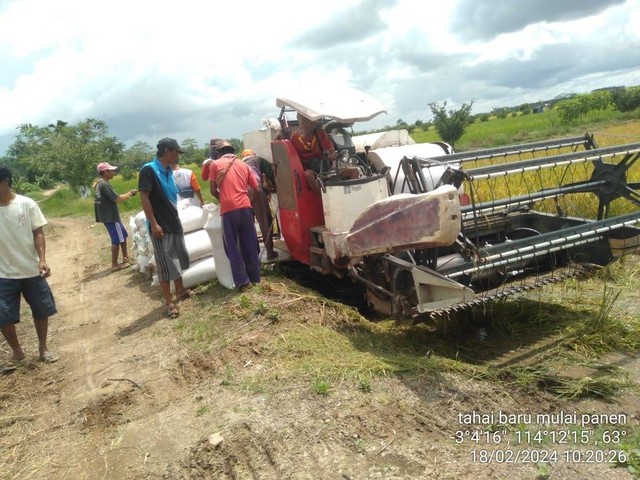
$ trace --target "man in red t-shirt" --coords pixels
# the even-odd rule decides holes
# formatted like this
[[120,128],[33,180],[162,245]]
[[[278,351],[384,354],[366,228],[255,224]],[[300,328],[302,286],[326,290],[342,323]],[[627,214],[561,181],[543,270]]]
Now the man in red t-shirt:
[[260,272],[259,245],[253,217],[250,192],[257,190],[259,186],[258,182],[249,166],[236,156],[234,147],[226,140],[218,140],[212,145],[219,158],[210,163],[209,176],[211,194],[219,200],[225,250],[229,259],[235,286],[240,290],[260,282]]
[[297,118],[300,126],[300,130],[292,135],[291,141],[299,156],[305,171],[305,176],[310,189],[317,193],[321,193],[316,181],[317,173],[326,172],[331,168],[331,164],[337,155],[332,143],[328,136],[328,134],[313,121],[298,113]]
[[210,165],[212,161],[218,159],[218,154],[215,149],[216,142],[223,141],[223,139],[217,138],[212,138],[210,141],[210,156],[202,163],[201,178],[206,181],[210,180],[209,179],[209,171]]

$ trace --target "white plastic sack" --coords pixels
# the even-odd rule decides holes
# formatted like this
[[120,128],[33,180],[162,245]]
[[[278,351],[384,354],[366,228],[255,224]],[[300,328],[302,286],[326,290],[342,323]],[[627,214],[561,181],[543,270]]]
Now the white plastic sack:
[[151,257],[147,255],[140,255],[140,254],[136,256],[136,262],[133,266],[134,270],[138,270],[142,273],[146,273],[150,268],[150,261]]
[[137,231],[138,227],[135,221],[135,220],[134,216],[130,216],[129,219],[129,227],[132,233],[134,233]]
[[179,217],[185,234],[203,228],[206,220],[206,213],[203,208],[192,206],[188,206],[178,210]]
[[146,229],[146,216],[143,210],[139,212],[133,218],[133,223],[135,224],[135,228],[132,227],[132,230],[137,230],[141,228],[144,225]]
[[214,258],[210,256],[211,257],[202,258],[192,263],[188,269],[183,272],[183,284],[185,288],[190,288],[196,285],[207,282],[217,277],[215,262]]
[[218,206],[214,204],[206,204],[203,209],[207,214],[207,220],[205,224],[204,229],[209,236],[213,251],[213,257],[215,261],[217,277],[219,282],[226,288],[234,290],[235,286],[229,260],[225,252],[222,234],[222,222]]
[[185,244],[189,257],[190,262],[193,262],[202,258],[214,255],[213,254],[213,248],[208,234],[203,228],[186,234],[184,236]]

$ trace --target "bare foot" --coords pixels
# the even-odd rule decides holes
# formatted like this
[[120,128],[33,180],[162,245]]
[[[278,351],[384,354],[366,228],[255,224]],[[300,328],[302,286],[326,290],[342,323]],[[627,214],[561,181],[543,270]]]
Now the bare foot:
[[14,352],[10,358],[9,361],[14,362],[20,362],[26,358],[26,356],[23,351],[18,353]]

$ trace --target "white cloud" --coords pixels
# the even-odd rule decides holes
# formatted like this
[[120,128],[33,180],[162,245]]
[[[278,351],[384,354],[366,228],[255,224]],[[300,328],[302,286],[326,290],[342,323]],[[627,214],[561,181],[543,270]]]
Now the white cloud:
[[[22,123],[47,124],[58,119],[75,122],[91,116],[107,121],[113,134],[129,144],[140,139],[153,144],[159,136],[192,137],[204,144],[211,136],[241,137],[242,133],[260,127],[263,118],[276,116],[275,97],[295,87],[323,85],[348,85],[367,91],[386,104],[390,115],[378,120],[379,125],[403,120],[428,119],[427,102],[447,100],[452,106],[476,98],[476,108],[517,103],[548,97],[558,90],[575,91],[625,82],[640,84],[640,60],[636,60],[639,41],[640,0],[612,1],[603,6],[590,0],[588,14],[565,3],[547,15],[535,9],[535,2],[502,2],[499,14],[513,23],[494,35],[473,22],[492,12],[477,8],[474,19],[460,17],[459,8],[469,3],[414,0],[325,0],[320,6],[287,0],[278,2],[235,1],[226,3],[185,0],[178,2],[140,0],[91,2],[75,0],[9,0],[0,5],[0,106],[0,153],[12,141],[16,126]],[[513,11],[528,4],[532,14]],[[614,45],[617,62],[606,56]]]

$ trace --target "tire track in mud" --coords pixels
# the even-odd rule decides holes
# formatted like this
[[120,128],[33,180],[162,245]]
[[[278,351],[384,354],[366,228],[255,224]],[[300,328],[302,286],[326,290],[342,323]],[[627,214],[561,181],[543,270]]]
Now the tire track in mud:
[[[83,280],[84,273],[87,266],[87,260],[93,252],[90,243],[90,234],[81,231],[77,222],[72,221],[60,220],[64,230],[73,230],[73,235],[63,232],[64,237],[73,242],[57,242],[49,248],[50,263],[55,276],[52,275],[50,284],[57,302],[59,313],[51,320],[50,331],[56,335],[56,347],[60,352],[61,360],[65,366],[70,366],[73,370],[70,374],[71,378],[78,379],[84,393],[92,392],[96,388],[91,374],[92,364],[90,352],[95,341],[96,329],[90,319],[91,313],[85,302],[85,284]],[[81,361],[76,360],[77,355],[81,357]],[[65,361],[72,358],[72,362]]]

